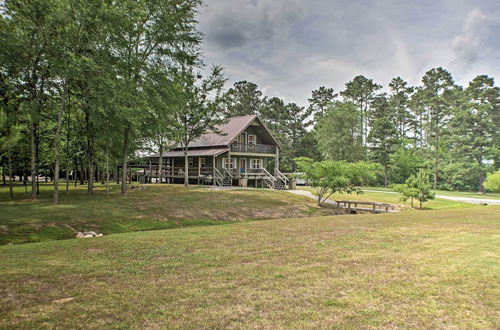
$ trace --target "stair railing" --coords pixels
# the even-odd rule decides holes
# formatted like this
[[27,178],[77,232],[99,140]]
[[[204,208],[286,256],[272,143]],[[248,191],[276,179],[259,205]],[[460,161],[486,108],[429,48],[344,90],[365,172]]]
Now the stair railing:
[[217,168],[214,168],[215,176],[215,178],[214,179],[217,185],[222,186],[223,184],[224,177]]
[[287,185],[289,180],[289,178],[284,175],[278,168],[275,168],[274,171],[276,177],[283,181],[284,185]]
[[269,172],[264,168],[262,168],[261,171],[264,175],[264,179],[266,184],[269,188],[274,189],[277,179]]

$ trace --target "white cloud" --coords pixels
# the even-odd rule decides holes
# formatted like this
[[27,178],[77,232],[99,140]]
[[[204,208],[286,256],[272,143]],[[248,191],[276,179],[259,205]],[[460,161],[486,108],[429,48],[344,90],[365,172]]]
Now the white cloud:
[[468,71],[471,65],[475,63],[478,59],[482,50],[486,46],[483,41],[485,40],[488,27],[487,17],[479,8],[475,8],[467,14],[464,22],[461,33],[453,39],[451,46],[456,56],[452,63],[453,66],[463,71]]

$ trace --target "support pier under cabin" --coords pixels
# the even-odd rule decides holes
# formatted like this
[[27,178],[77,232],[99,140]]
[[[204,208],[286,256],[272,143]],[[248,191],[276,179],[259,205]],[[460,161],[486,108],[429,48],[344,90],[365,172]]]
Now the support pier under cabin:
[[[279,171],[279,159],[280,145],[261,121],[256,115],[249,115],[231,118],[224,124],[220,125],[216,128],[221,134],[211,132],[205,134],[188,145],[188,175],[190,184],[202,184],[219,186],[266,187],[278,189],[286,189],[289,179]],[[183,149],[178,147],[170,151],[164,152],[162,156],[162,172],[160,176],[159,162],[160,154],[153,154],[146,157],[146,163],[139,179],[143,182],[159,182],[160,178],[163,183],[184,183],[185,157]]]

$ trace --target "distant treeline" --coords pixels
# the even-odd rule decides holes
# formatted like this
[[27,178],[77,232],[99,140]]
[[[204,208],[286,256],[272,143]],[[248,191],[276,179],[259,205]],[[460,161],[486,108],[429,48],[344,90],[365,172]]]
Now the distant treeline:
[[482,184],[487,173],[492,172],[500,167],[500,89],[494,85],[493,78],[483,75],[477,76],[466,87],[457,85],[448,71],[439,67],[426,72],[419,86],[411,86],[398,76],[389,82],[388,93],[382,92],[382,86],[363,76],[358,76],[345,84],[345,89],[337,93],[331,88],[321,87],[314,91],[308,100],[309,106],[301,107],[294,104],[285,104],[280,98],[264,96],[256,84],[244,81],[235,83],[224,95],[224,108],[227,116],[255,113],[260,114],[279,139],[284,148],[281,164],[286,172],[295,170],[293,158],[303,156],[319,160],[372,161],[382,165],[383,170],[380,174],[378,184],[401,183],[424,167],[432,174],[433,187],[448,190],[476,190],[485,192]]

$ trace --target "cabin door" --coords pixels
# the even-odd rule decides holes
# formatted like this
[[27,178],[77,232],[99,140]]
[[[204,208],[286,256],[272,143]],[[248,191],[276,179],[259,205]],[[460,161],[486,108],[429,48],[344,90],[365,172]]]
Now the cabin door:
[[242,173],[242,174],[246,172],[247,163],[247,159],[245,158],[240,158],[239,161],[239,165],[240,173]]

